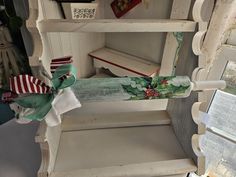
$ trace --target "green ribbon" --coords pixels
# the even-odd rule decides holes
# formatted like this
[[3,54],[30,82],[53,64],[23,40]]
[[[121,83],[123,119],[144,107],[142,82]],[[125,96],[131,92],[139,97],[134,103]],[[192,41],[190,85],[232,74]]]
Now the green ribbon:
[[[53,73],[51,81],[52,86],[51,90],[53,91],[47,94],[32,94],[25,96],[19,97],[13,100],[21,106],[25,108],[29,108],[34,109],[34,113],[25,116],[24,118],[32,120],[41,120],[45,117],[52,107],[52,103],[57,94],[58,94],[59,90],[69,87],[75,83],[76,81],[76,73],[77,73],[76,69],[73,65],[69,64],[65,65],[63,65],[57,68],[55,72]],[[62,80],[60,78],[68,74],[69,72],[70,76]]]

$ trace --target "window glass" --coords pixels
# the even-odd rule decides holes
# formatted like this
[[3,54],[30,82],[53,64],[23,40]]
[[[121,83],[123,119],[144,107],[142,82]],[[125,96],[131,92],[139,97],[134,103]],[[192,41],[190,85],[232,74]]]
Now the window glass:
[[208,127],[215,127],[232,135],[236,137],[236,85],[236,63],[232,62],[228,62],[228,63],[222,76],[222,80],[225,80],[227,84],[226,88],[222,90],[217,90],[210,106],[208,112],[209,116]]
[[213,133],[207,131],[204,137],[202,138],[201,143],[202,150],[203,150],[206,156],[207,172],[208,176],[213,177],[235,177],[236,175],[236,144],[229,141],[219,136],[218,136]]
[[[225,80],[227,84],[226,88],[221,90],[217,90],[212,101],[208,111],[208,117],[207,126],[209,129],[203,137],[201,143],[201,147],[206,157],[207,165],[208,176],[213,177],[211,176],[218,177],[236,177],[236,144],[226,138],[220,135],[225,135],[229,136],[234,139],[236,139],[236,63],[232,62],[228,62],[228,63],[222,76],[222,80]],[[216,129],[220,130],[220,134],[210,131],[210,129]]]
[[232,135],[236,137],[236,96],[220,90],[217,90],[215,95],[208,112],[209,118],[207,125],[209,127],[215,127]]

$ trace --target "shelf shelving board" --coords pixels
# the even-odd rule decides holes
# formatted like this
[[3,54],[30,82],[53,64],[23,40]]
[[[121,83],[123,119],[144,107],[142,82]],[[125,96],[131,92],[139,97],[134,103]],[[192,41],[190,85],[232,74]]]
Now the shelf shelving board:
[[188,172],[192,172],[196,171],[196,168],[191,159],[180,159],[176,160],[162,161],[146,163],[139,164],[135,164],[120,166],[115,166],[102,168],[84,169],[76,170],[72,171],[54,172],[49,176],[52,177],[63,177],[67,176],[74,177],[119,177],[123,176],[136,177],[141,175],[147,177],[151,176],[162,177],[186,177],[188,173]]
[[45,20],[39,21],[38,25],[41,32],[191,32],[195,31],[196,22],[185,20],[175,20],[153,19],[105,19],[83,20],[75,20],[55,19],[49,19]]
[[157,64],[137,57],[120,52],[112,49],[106,48],[102,48],[88,54],[94,59],[94,63],[95,67],[103,67],[108,69],[112,72],[114,70],[116,70],[112,73],[117,74],[114,72],[118,72],[118,76],[122,76],[122,70],[124,73],[124,77],[126,73],[129,76],[153,76],[159,73],[160,65]]
[[62,129],[65,131],[79,130],[109,128],[125,127],[138,126],[142,126],[163,125],[169,125],[171,121],[169,116],[167,112],[165,111],[143,111],[141,112],[133,112],[114,114],[97,114],[79,115],[81,116],[68,114],[63,117]]
[[[135,174],[150,173],[150,167],[153,167],[154,172],[153,176],[164,175],[181,174],[197,170],[196,167],[192,162],[188,160],[177,140],[171,126],[165,125],[167,126],[152,126],[104,129],[72,131],[62,131],[61,138],[54,170],[54,174],[68,172],[72,174],[74,170],[78,176],[92,176],[93,172],[97,172],[101,176],[109,176],[109,173],[115,176],[123,176],[122,173],[128,172],[135,177]],[[168,170],[164,170],[158,165],[169,165],[174,168]],[[141,173],[139,169],[143,169],[143,172]],[[112,171],[108,169],[113,169]]]

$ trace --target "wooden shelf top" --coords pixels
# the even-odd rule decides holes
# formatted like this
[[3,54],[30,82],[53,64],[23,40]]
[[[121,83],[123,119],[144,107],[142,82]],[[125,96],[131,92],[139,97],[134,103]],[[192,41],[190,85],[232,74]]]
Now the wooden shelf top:
[[[96,61],[97,62],[101,63],[100,66],[103,66],[103,63],[111,65],[121,69],[126,70],[132,73],[134,73],[141,76],[150,76],[154,75],[158,73],[160,68],[160,65],[156,64],[157,63],[150,62],[140,58],[130,55],[114,50],[107,48],[102,48],[93,52],[89,53],[89,56],[93,57]],[[109,66],[106,65],[105,68],[106,66],[109,70]]]
[[41,32],[191,32],[195,31],[196,22],[185,20],[153,19],[102,19],[80,20],[76,20],[56,19],[50,19],[46,20],[39,21],[39,27]]

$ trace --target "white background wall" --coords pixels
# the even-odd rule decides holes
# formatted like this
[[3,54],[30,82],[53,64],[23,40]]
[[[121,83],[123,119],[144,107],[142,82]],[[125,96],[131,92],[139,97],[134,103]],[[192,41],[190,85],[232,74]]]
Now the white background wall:
[[[157,63],[161,63],[162,54],[165,40],[165,33],[106,33],[106,46],[114,49],[122,51],[126,53],[140,57]],[[150,0],[149,6],[147,9],[143,3],[138,5],[122,17],[121,18],[135,19],[139,18],[140,19],[167,19],[169,18],[172,5],[172,0]],[[105,18],[116,18],[113,12],[110,7],[110,3],[105,3]],[[107,1],[112,2],[112,0]]]

